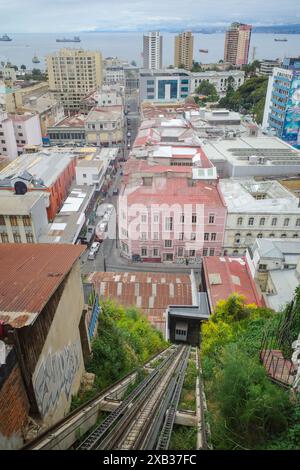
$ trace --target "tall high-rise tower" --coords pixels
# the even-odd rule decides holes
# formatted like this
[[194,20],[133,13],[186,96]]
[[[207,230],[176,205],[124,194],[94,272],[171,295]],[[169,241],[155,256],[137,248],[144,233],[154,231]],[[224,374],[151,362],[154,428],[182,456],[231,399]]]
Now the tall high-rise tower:
[[162,69],[162,37],[159,32],[149,32],[148,34],[143,36],[143,69]]
[[252,27],[253,26],[239,23],[232,23],[230,27],[226,32],[225,41],[224,61],[237,66],[247,64],[248,60],[250,42]]
[[194,38],[191,32],[183,32],[176,36],[175,37],[174,61],[175,67],[179,67],[183,64],[185,69],[189,70],[192,68],[193,58],[193,48]]

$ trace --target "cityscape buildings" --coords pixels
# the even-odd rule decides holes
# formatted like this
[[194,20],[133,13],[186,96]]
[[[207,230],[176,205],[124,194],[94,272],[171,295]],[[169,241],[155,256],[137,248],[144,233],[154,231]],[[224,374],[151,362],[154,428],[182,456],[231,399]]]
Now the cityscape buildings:
[[151,100],[162,100],[166,101],[173,100],[184,99],[188,97],[190,90],[190,77],[189,72],[183,69],[166,69],[160,70],[140,70],[140,86],[139,93],[141,102],[146,99]]

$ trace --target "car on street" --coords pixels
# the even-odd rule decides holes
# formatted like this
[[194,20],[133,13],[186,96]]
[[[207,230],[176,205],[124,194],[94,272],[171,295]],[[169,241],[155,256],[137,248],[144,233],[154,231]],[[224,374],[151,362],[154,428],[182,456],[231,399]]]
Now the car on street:
[[90,251],[94,251],[96,253],[98,252],[100,247],[100,243],[98,242],[93,242],[90,248]]
[[96,252],[92,250],[90,250],[88,256],[88,260],[95,260],[96,256]]

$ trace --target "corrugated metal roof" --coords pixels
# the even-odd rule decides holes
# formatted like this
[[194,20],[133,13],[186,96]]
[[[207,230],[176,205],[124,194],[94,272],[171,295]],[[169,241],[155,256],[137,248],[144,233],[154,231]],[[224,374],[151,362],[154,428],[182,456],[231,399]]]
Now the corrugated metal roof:
[[32,324],[63,280],[86,247],[77,245],[29,244],[0,244],[0,319],[15,328],[20,328]]

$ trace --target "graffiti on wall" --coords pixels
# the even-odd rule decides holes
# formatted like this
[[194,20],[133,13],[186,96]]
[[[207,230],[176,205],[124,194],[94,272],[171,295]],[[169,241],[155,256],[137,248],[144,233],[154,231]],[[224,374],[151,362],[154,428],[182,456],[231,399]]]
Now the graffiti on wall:
[[282,138],[289,143],[295,147],[300,149],[300,75],[296,74],[293,79],[291,86],[286,112],[285,121],[283,129]]
[[75,376],[80,367],[82,355],[80,342],[79,339],[76,343],[70,344],[60,351],[54,353],[50,351],[46,357],[42,362],[37,372],[33,385],[38,406],[43,417],[51,410],[55,409],[59,400],[63,392],[68,400],[69,400]]

